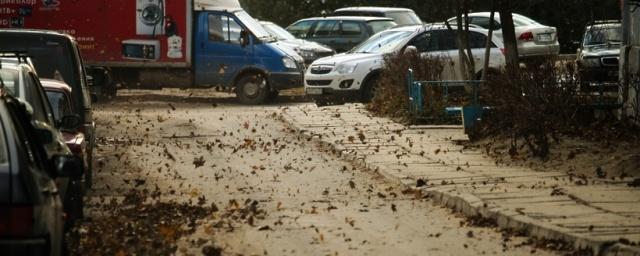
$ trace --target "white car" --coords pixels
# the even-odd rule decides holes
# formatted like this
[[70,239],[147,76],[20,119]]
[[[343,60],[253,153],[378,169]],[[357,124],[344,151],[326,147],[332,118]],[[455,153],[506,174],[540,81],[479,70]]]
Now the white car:
[[[529,18],[519,14],[512,14],[514,24],[516,37],[518,46],[518,53],[521,58],[541,57],[558,55],[560,50],[557,34],[557,28],[543,25]],[[487,29],[490,27],[490,12],[469,13],[469,23]],[[494,18],[494,36],[502,38],[502,28],[499,15],[496,11]],[[449,24],[456,25],[456,18],[454,17],[448,20]]]
[[[371,100],[376,83],[384,65],[384,55],[402,52],[409,46],[415,47],[423,56],[438,56],[451,63],[446,65],[441,78],[448,80],[459,80],[463,79],[458,67],[458,50],[456,40],[456,32],[443,25],[426,25],[424,26],[410,26],[400,27],[381,32],[375,35],[349,52],[319,59],[312,63],[305,75],[305,93],[321,105],[327,102],[340,103],[352,101],[365,101]],[[476,65],[474,72],[480,77],[483,67],[487,29],[470,28],[470,44]],[[500,39],[494,39],[490,54],[489,67],[498,70],[504,69],[505,59],[503,53],[503,45]]]

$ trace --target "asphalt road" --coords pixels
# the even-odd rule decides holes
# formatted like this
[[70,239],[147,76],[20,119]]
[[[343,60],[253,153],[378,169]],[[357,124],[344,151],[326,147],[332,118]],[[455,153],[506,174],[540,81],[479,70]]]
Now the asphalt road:
[[224,255],[506,255],[553,255],[559,253],[532,246],[526,238],[506,235],[494,228],[475,224],[415,193],[393,186],[376,173],[353,166],[317,145],[299,137],[278,118],[282,109],[308,103],[298,97],[282,97],[277,104],[262,106],[244,106],[236,104],[233,96],[209,91],[164,90],[160,91],[120,91],[116,101],[98,105],[95,112],[98,128],[98,147],[95,187],[87,199],[87,220],[74,231],[82,237],[71,242],[72,250],[78,253],[109,254],[161,254],[174,251],[183,255],[216,255],[220,252]]

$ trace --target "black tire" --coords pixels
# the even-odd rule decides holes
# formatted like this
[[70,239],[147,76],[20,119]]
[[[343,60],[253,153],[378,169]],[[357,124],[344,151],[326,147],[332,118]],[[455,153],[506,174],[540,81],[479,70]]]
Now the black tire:
[[268,98],[268,102],[276,102],[279,96],[280,91],[274,90],[270,91],[269,90]]
[[316,99],[314,100],[317,107],[324,107],[329,105],[327,100],[325,99]]
[[361,89],[361,101],[364,103],[369,103],[374,98],[378,83],[378,74],[367,79],[364,83],[362,88]]
[[81,181],[70,181],[68,188],[66,199],[64,205],[65,211],[68,215],[67,221],[65,224],[65,230],[70,230],[76,222],[84,217],[84,205],[81,185],[82,187]]
[[262,74],[250,73],[244,75],[237,81],[236,88],[236,95],[239,100],[242,104],[249,105],[256,105],[265,103],[269,97],[269,87],[266,80]]

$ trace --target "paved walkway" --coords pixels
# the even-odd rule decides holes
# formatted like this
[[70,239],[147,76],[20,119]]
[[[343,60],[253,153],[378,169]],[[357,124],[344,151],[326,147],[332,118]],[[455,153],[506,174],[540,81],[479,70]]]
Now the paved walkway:
[[497,166],[495,162],[480,151],[465,149],[455,142],[468,139],[459,126],[438,126],[406,127],[385,118],[372,117],[360,104],[321,108],[309,105],[299,107],[283,109],[282,118],[290,127],[338,152],[345,158],[379,172],[388,178],[409,187],[419,188],[440,203],[460,211],[469,216],[481,216],[495,220],[500,227],[525,232],[529,235],[547,239],[559,239],[573,243],[576,248],[592,248],[595,255],[640,255],[640,189],[628,187],[626,182],[613,183],[609,181],[599,181],[594,184],[581,185],[563,172],[541,172],[521,167]]

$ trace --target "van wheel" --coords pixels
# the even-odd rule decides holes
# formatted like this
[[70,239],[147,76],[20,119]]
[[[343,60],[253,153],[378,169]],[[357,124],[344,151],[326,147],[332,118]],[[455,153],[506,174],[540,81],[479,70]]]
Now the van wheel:
[[239,100],[242,104],[251,105],[255,105],[265,103],[268,98],[269,94],[269,88],[266,80],[262,74],[251,73],[242,76],[238,81],[236,85],[236,95]]

